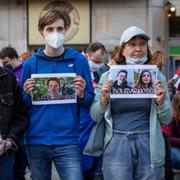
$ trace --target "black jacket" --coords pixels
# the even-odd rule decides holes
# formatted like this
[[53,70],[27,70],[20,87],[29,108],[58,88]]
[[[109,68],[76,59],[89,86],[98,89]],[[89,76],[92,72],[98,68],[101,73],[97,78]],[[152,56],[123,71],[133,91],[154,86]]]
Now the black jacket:
[[129,88],[127,89],[132,89],[132,87],[128,86],[127,82],[125,82],[121,85],[118,85],[118,80],[117,80],[113,83],[113,87],[116,89],[120,89],[118,88],[122,89]]
[[28,112],[22,97],[21,93],[20,86],[19,86],[15,76],[11,71],[5,68],[0,67],[0,132],[3,140],[9,138],[13,143],[16,148],[18,145],[18,140],[24,133],[26,129],[28,120]]

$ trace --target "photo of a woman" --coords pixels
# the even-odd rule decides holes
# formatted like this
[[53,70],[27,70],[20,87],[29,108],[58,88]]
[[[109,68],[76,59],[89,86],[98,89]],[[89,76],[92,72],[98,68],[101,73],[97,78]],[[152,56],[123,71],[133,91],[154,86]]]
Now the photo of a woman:
[[135,87],[138,88],[148,88],[153,87],[153,82],[151,72],[148,70],[144,70],[140,73],[138,81]]

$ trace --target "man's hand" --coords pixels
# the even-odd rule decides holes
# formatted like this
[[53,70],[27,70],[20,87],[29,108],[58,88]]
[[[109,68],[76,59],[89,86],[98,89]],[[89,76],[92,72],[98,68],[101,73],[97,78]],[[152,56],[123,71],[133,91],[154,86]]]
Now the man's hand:
[[32,95],[32,91],[34,88],[35,84],[35,80],[33,79],[27,79],[24,84],[23,87],[24,91],[31,96]]
[[86,85],[86,83],[84,79],[80,76],[76,76],[73,80],[74,86],[75,84],[75,89],[78,97],[82,99],[83,97],[84,99],[84,92]]
[[0,155],[4,154],[6,151],[12,147],[12,142],[8,140],[0,140]]

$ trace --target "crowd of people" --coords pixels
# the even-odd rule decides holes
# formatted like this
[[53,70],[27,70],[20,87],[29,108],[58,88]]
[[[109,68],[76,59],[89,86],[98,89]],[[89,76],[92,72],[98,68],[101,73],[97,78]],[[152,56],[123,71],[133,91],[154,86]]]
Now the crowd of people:
[[[25,168],[29,167],[32,180],[50,180],[53,162],[61,180],[152,180],[160,180],[162,176],[162,169],[165,168],[165,180],[173,179],[173,169],[180,169],[180,67],[176,73],[168,82],[163,74],[162,69],[166,62],[164,54],[159,50],[152,54],[147,43],[151,37],[139,27],[132,26],[124,30],[120,39],[120,44],[108,54],[104,45],[99,42],[90,43],[83,52],[64,46],[65,36],[70,24],[70,20],[64,12],[54,9],[45,9],[40,14],[37,27],[44,41],[45,49],[39,49],[35,52],[26,52],[19,56],[13,47],[5,47],[0,52],[0,57],[2,64],[0,68],[0,101],[0,180],[25,180]],[[33,91],[36,86],[36,80],[30,76],[36,74],[56,74],[59,73],[76,73],[72,81],[77,97],[76,103],[53,104],[42,104],[36,105],[32,104]],[[117,73],[117,80],[113,82],[110,76],[110,70],[113,65],[126,67],[129,65],[133,67],[140,65],[147,67],[154,64],[158,67],[156,83],[152,81],[152,73],[147,69],[139,72],[135,88],[148,88],[155,87],[156,98],[111,98],[112,88],[131,89],[127,81],[128,73],[125,67]],[[62,92],[71,95],[63,80],[53,77],[47,81],[48,94],[40,100],[58,100]],[[104,61],[108,55],[108,62]],[[172,88],[171,98],[169,92]]]

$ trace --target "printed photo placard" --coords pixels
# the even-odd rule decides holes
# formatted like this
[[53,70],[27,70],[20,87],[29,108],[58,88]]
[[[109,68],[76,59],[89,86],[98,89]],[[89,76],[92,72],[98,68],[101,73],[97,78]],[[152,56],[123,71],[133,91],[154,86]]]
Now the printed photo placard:
[[32,99],[32,104],[34,105],[53,104],[59,104],[72,103],[76,103],[77,101],[77,96],[75,91],[75,87],[73,83],[73,80],[76,75],[75,73],[56,73],[58,74],[52,73],[54,74],[32,74],[31,77],[32,78],[36,81],[35,86],[33,90]]
[[111,98],[156,98],[156,90],[155,86],[157,78],[157,66],[155,65],[112,65],[110,69],[110,78],[112,79],[113,83],[111,91]]

